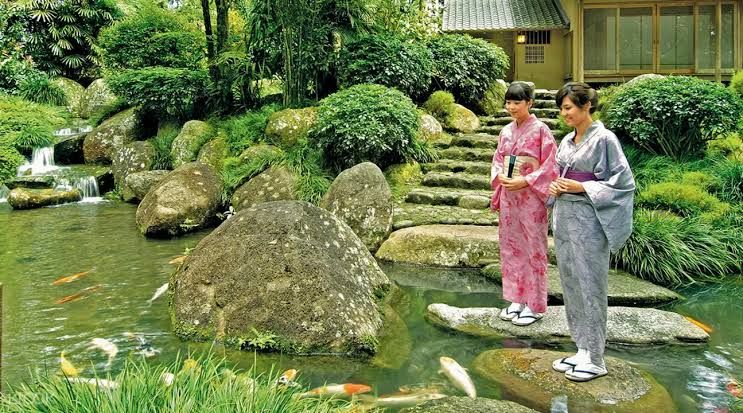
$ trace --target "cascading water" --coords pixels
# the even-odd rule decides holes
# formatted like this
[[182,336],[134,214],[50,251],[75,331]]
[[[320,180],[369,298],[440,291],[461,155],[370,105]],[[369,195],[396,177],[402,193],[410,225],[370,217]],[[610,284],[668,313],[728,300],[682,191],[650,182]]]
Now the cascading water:
[[4,185],[0,184],[0,203],[8,202],[7,201],[7,196],[9,192],[9,189]]
[[75,178],[71,180],[66,178],[59,179],[55,189],[65,191],[74,189],[78,189],[82,196],[82,200],[79,202],[97,202],[103,200],[100,196],[97,180],[91,176],[85,176],[87,177]]
[[32,159],[30,163],[28,162],[18,168],[17,175],[22,176],[28,174],[25,172],[30,169],[32,175],[43,175],[60,168],[54,164],[54,147],[46,147],[44,148],[34,148],[32,154]]

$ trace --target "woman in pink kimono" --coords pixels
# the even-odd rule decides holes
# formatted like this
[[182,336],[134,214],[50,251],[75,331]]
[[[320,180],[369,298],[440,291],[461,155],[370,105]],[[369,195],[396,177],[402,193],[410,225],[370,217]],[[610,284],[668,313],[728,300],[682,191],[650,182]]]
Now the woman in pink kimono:
[[500,317],[520,326],[528,325],[540,319],[547,308],[547,235],[548,223],[546,203],[549,195],[549,184],[558,177],[558,167],[555,159],[556,144],[549,128],[529,112],[534,100],[533,86],[524,82],[513,82],[505,93],[505,108],[515,120],[501,130],[497,149],[493,159],[491,173],[491,185],[494,190],[491,206],[493,210],[499,210],[499,235],[503,296],[511,304],[501,311]]

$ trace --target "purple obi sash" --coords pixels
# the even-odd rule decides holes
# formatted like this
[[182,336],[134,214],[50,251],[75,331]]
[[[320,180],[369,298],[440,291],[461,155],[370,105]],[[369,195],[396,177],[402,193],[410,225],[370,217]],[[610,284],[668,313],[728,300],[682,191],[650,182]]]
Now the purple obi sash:
[[561,168],[561,175],[568,179],[574,180],[579,182],[594,181],[599,180],[596,175],[591,172],[573,171],[575,170],[569,169],[563,176],[563,168]]

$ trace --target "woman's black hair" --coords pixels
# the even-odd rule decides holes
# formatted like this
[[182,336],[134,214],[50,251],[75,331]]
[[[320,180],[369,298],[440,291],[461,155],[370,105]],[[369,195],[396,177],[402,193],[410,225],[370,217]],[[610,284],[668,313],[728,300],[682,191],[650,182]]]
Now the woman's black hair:
[[513,81],[507,89],[504,99],[506,101],[510,100],[515,101],[530,101],[534,100],[534,90],[533,86],[528,83],[520,81]]
[[588,113],[594,113],[598,106],[598,95],[596,91],[587,84],[583,82],[570,82],[566,84],[557,92],[555,101],[558,108],[560,108],[565,97],[567,97],[577,106],[583,107],[590,102],[591,106]]

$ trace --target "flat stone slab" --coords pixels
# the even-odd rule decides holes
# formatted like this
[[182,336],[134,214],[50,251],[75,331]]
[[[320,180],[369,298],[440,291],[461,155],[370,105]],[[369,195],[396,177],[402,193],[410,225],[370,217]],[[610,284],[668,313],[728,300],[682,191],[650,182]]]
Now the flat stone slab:
[[[500,258],[499,253],[498,227],[494,226],[466,225],[424,225],[401,229],[393,232],[376,253],[378,259],[395,262],[400,262],[433,266],[454,267],[479,267],[497,262]],[[550,238],[548,255],[554,263],[554,246]]]
[[[549,306],[547,312],[543,318],[529,326],[521,327],[499,318],[500,308],[487,307],[473,308],[460,308],[438,303],[428,305],[426,317],[432,324],[476,336],[499,338],[527,338],[551,342],[568,340],[570,336],[564,306]],[[703,330],[676,313],[654,309],[631,307],[609,307],[607,325],[607,341],[611,343],[631,345],[650,345],[696,343],[703,343],[709,341],[709,335]]]
[[46,175],[31,175],[27,176],[15,177],[9,180],[5,181],[5,185],[11,190],[16,188],[39,189],[52,189],[56,184],[54,177]]
[[447,397],[442,399],[428,401],[414,407],[407,408],[400,410],[400,413],[537,413],[537,411],[510,401],[498,400],[479,397],[475,399],[464,397]]
[[585,383],[575,383],[565,378],[563,373],[556,372],[550,367],[553,361],[573,354],[560,352],[531,349],[498,349],[483,352],[472,361],[472,370],[482,379],[498,385],[502,396],[540,411],[549,411],[554,401],[564,406],[562,411],[579,412],[602,412],[623,413],[646,412],[668,413],[677,411],[667,391],[650,375],[617,358],[606,357],[606,363],[609,374]]
[[423,225],[440,224],[479,225],[498,225],[498,215],[486,209],[471,209],[452,206],[440,205],[414,204],[404,203],[395,206],[393,217],[393,230],[410,227]]
[[[675,301],[684,297],[666,288],[661,287],[631,275],[621,270],[610,269],[608,280],[608,297],[610,305],[652,306]],[[558,270],[555,265],[549,264],[548,269],[548,283],[547,287],[549,297],[563,303],[563,292]],[[485,266],[481,271],[483,275],[500,283],[502,279],[500,264],[496,263]]]
[[489,162],[468,161],[456,160],[440,160],[436,162],[423,164],[421,166],[424,172],[437,171],[462,172],[473,174],[489,175],[491,170],[491,163]]
[[453,188],[472,189],[476,189],[488,191],[491,189],[489,175],[483,175],[455,172],[429,172],[424,177],[421,185],[428,186]]

